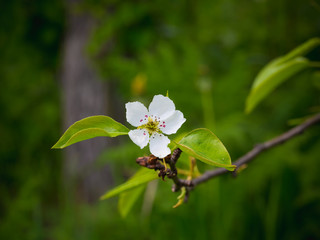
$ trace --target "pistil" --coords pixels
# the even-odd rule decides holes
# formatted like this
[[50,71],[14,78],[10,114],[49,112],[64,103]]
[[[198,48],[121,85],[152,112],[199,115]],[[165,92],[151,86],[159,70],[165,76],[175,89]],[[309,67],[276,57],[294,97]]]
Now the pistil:
[[155,120],[151,117],[149,115],[148,120],[149,121],[145,124],[138,127],[138,129],[146,129],[148,132],[150,136],[155,132],[156,132],[161,134],[162,133],[158,126],[159,126],[159,122],[156,117]]

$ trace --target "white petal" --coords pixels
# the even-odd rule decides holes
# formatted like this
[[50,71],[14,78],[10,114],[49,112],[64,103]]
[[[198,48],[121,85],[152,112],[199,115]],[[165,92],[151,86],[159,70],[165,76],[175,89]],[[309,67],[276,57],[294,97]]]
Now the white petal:
[[130,130],[128,134],[131,140],[142,149],[143,148],[148,144],[149,140],[149,135],[147,131],[143,129],[137,129],[135,130]]
[[125,108],[126,106],[126,118],[129,123],[133,126],[137,127],[147,123],[147,119],[149,114],[147,109],[142,103],[138,102],[128,102],[130,103],[126,103]]
[[153,155],[157,157],[162,158],[166,157],[167,155],[171,153],[170,148],[169,150],[168,145],[170,142],[169,138],[165,136],[162,134],[154,133],[150,138],[150,151]]
[[177,131],[186,120],[184,117],[182,112],[177,110],[176,110],[173,115],[172,115],[164,121],[161,120],[159,124],[159,127],[162,132],[169,135],[172,134],[176,133]]
[[159,118],[160,116],[160,120],[165,119],[169,117],[173,114],[175,110],[175,106],[172,100],[167,97],[165,97],[162,95],[155,95],[152,101],[149,106],[149,111],[150,115],[156,116]]

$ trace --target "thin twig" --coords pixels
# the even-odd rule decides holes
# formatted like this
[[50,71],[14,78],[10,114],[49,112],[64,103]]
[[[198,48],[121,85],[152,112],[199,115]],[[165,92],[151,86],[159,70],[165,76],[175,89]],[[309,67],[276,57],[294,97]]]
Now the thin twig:
[[[285,142],[291,139],[304,132],[308,128],[320,122],[320,113],[308,119],[303,123],[293,128],[279,136],[276,137],[266,142],[257,145],[250,151],[238,159],[233,164],[237,166],[236,170],[241,166],[250,162],[251,161],[263,152]],[[213,178],[223,174],[229,173],[229,171],[223,168],[219,168],[217,169],[208,171],[203,174],[199,177],[192,180],[191,185],[195,186],[199,184],[207,181]]]
[[182,151],[178,148],[173,151],[173,152],[170,159],[168,159],[168,163],[169,163],[172,174],[167,176],[173,180],[176,186],[177,187],[172,188],[172,191],[176,192],[177,191],[180,189],[181,184],[180,180],[177,175],[177,172],[176,163],[179,158]]
[[[223,174],[229,173],[231,172],[223,168],[219,168],[212,170],[206,172],[200,176],[192,180],[187,180],[178,178],[177,173],[176,163],[179,158],[182,151],[178,147],[174,152],[163,159],[160,159],[152,155],[136,159],[136,162],[141,166],[146,167],[150,169],[159,170],[159,175],[163,180],[166,176],[173,180],[174,184],[171,191],[175,192],[181,189],[181,187],[186,187],[187,192],[185,200],[189,199],[188,198],[189,192],[192,188],[213,178]],[[278,136],[270,140],[263,143],[257,145],[250,151],[241,157],[233,163],[236,167],[235,171],[231,173],[235,174],[240,167],[248,163],[254,159],[263,152],[287,141],[291,139],[304,132],[308,128],[315,124],[320,123],[320,113],[306,120],[306,121],[301,124]],[[170,165],[170,169],[166,169],[164,165],[160,162],[164,161]]]
[[[175,186],[173,186],[172,191],[175,192],[179,190],[183,186],[190,187],[193,185],[192,184],[189,180],[179,179],[177,175],[178,173],[176,166],[177,160],[178,160],[180,156],[182,151],[178,148],[173,151],[173,153],[167,156],[163,159],[161,159],[152,155],[148,156],[140,157],[136,159],[136,163],[143,167],[156,170],[156,171],[160,170],[159,171],[158,175],[163,179],[167,176],[168,178],[173,180],[175,184]],[[170,169],[165,167],[162,163],[164,161],[170,165]]]

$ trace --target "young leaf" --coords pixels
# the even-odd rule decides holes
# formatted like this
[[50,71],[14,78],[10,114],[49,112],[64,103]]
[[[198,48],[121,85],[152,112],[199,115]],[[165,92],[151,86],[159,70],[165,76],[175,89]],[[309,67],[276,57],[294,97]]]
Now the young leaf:
[[253,85],[253,89],[254,88],[258,85],[264,80],[264,76],[274,67],[293,59],[293,58],[300,57],[306,54],[316,47],[320,45],[320,38],[313,38],[294,49],[284,56],[276,58],[266,65],[259,73],[254,81]]
[[119,196],[118,205],[118,209],[122,217],[125,218],[128,214],[132,208],[134,204],[143,192],[145,189],[145,185],[141,185],[141,186],[135,188],[122,193]]
[[225,147],[219,139],[209,130],[204,128],[199,128],[201,129],[196,129],[192,131],[186,135],[177,143],[176,143],[181,150],[191,156],[207,164],[215,166],[220,167],[226,168],[228,170],[233,171],[236,166],[231,164],[231,159],[229,154]]
[[320,38],[313,38],[299,46],[284,56],[276,59],[272,61],[263,68],[259,73],[255,79],[249,96],[248,97],[246,103],[246,111],[247,113],[251,112],[260,101],[264,98],[280,84],[301,71],[311,66],[309,61],[305,58],[301,57],[316,47],[320,45]]
[[100,198],[100,200],[104,200],[112,197],[117,195],[121,193],[132,189],[147,183],[151,181],[159,178],[157,172],[154,171],[149,169],[143,168],[141,168],[138,172],[126,182],[109,191]]
[[303,56],[315,48],[320,45],[320,38],[312,38],[294,49],[284,56],[279,58],[278,63],[285,62],[296,57]]
[[185,196],[186,196],[186,188],[184,187],[181,188],[181,193],[177,198],[178,202],[172,207],[175,208],[176,208],[183,204]]
[[309,67],[309,62],[306,58],[298,57],[286,62],[278,65],[274,65],[263,71],[263,73],[259,74],[255,80],[255,82],[247,99],[246,104],[246,112],[248,113],[252,111],[257,104],[279,85],[283,82],[296,74],[301,71]]
[[93,117],[88,117],[76,122],[67,129],[66,131],[58,141],[52,148],[56,149],[60,148],[64,148],[68,146],[78,142],[96,137],[106,136],[107,137],[115,137],[121,135],[127,135],[129,131],[125,126],[117,122],[111,118],[106,116],[91,116]]

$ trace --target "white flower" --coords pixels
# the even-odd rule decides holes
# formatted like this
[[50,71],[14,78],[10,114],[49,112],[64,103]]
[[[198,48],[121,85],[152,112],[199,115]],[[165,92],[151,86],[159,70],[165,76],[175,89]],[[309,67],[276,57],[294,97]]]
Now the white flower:
[[126,117],[128,122],[138,129],[132,130],[128,133],[132,141],[142,149],[150,142],[150,151],[155,157],[163,158],[170,154],[171,152],[168,146],[170,142],[169,138],[163,134],[171,135],[177,132],[177,131],[186,120],[181,111],[175,110],[175,106],[172,100],[162,95],[155,95],[149,106],[149,111],[141,102],[130,102],[126,104]]

